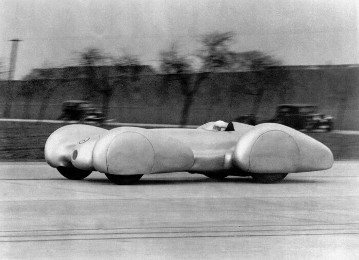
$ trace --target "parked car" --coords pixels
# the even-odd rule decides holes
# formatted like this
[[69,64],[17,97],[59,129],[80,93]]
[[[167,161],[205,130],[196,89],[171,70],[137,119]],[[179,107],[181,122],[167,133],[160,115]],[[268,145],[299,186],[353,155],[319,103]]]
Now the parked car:
[[318,108],[316,105],[304,104],[282,104],[278,105],[275,116],[270,122],[279,123],[291,127],[295,129],[302,130],[311,131],[321,129],[319,130],[331,131],[333,128],[333,117],[319,113],[318,112]]
[[81,100],[69,100],[62,103],[62,112],[58,119],[59,120],[77,121],[84,122],[99,124],[103,123],[105,121],[105,117],[103,113],[99,110],[91,103],[87,101]]

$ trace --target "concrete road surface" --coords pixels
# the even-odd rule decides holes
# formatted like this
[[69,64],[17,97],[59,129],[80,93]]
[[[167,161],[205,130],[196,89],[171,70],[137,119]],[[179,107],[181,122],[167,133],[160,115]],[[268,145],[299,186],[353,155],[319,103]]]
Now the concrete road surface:
[[250,178],[230,178],[222,182],[209,179],[204,176],[181,173],[144,176],[137,185],[125,186],[117,186],[111,183],[101,173],[94,173],[82,181],[74,181],[66,180],[53,169],[44,164],[32,163],[0,164],[0,259],[269,259],[359,259],[359,162],[348,162],[336,162],[331,170],[313,173],[291,174],[282,183],[269,185],[253,183]]

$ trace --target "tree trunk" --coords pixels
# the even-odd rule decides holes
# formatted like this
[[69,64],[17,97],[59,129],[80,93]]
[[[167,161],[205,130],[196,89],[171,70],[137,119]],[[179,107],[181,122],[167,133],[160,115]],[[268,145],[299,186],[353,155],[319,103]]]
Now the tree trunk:
[[184,106],[183,107],[181,116],[180,125],[183,126],[187,125],[189,114],[189,112],[193,102],[193,94],[189,94],[185,96]]
[[195,79],[193,83],[191,83],[191,79],[185,74],[178,74],[178,78],[180,82],[181,86],[182,93],[185,97],[184,104],[182,111],[181,119],[180,121],[180,125],[183,126],[187,125],[190,109],[193,103],[194,99],[194,97],[199,90],[201,86],[202,81],[206,79],[208,77],[208,73],[197,73]]
[[110,101],[112,95],[112,91],[105,91],[103,94],[102,108],[102,112],[105,118],[109,117],[108,116],[108,113]]
[[90,66],[86,68],[86,76],[84,88],[83,99],[86,100],[90,100],[95,96],[98,91],[99,88],[96,75],[96,71],[95,67],[91,66]]
[[258,92],[255,96],[252,108],[252,110],[251,114],[255,116],[256,118],[262,101],[262,99],[264,94],[264,90],[263,88],[258,91]]

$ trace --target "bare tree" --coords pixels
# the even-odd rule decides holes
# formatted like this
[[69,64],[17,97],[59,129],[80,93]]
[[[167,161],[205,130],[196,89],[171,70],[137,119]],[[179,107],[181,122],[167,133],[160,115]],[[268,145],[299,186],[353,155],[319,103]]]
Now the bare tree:
[[232,32],[213,32],[202,36],[201,40],[202,48],[199,52],[198,56],[202,62],[202,66],[201,70],[209,72],[222,71],[228,71],[232,64],[232,60],[231,57],[233,53],[229,48],[229,44],[233,41],[234,35]]
[[139,79],[139,74],[143,67],[135,56],[128,54],[116,58],[106,55],[96,48],[89,48],[80,54],[80,64],[84,69],[86,77],[86,84],[88,87],[85,99],[90,99],[96,92],[102,94],[102,111],[105,117],[108,117],[109,104],[116,85],[123,86],[129,84],[130,81],[135,81]]
[[84,99],[88,100],[97,92],[102,92],[101,87],[97,79],[104,76],[108,76],[104,72],[103,75],[100,75],[98,67],[103,65],[104,59],[105,61],[105,56],[99,49],[95,48],[88,48],[79,54],[79,65],[82,66],[84,73],[86,77],[85,82],[86,86],[84,95]]
[[289,77],[288,71],[284,69],[280,66],[281,62],[273,57],[262,52],[258,51],[251,51],[249,52],[239,53],[242,58],[242,66],[248,70],[252,71],[254,77],[252,81],[243,88],[246,94],[255,96],[251,112],[251,115],[255,117],[257,116],[265,91],[270,87],[275,87],[281,101],[284,101],[284,99],[286,88],[286,82],[288,81]]
[[180,121],[180,125],[186,125],[188,121],[190,109],[194,101],[194,97],[199,90],[203,81],[208,78],[210,72],[219,71],[224,70],[229,67],[232,60],[231,57],[231,52],[229,49],[229,44],[233,39],[233,32],[213,32],[202,36],[201,40],[202,48],[196,55],[199,59],[200,63],[198,70],[193,67],[188,57],[179,53],[177,44],[173,43],[169,50],[160,53],[160,68],[162,73],[164,73],[164,81],[168,82],[172,80],[177,80],[180,84],[181,88],[181,92],[184,97],[184,101]]
[[111,74],[111,62],[112,58],[107,56],[100,50],[96,48],[89,48],[80,53],[79,58],[79,64],[83,69],[85,76],[85,82],[86,86],[84,96],[84,100],[90,100],[96,93],[100,93],[102,96],[102,112],[106,118],[108,116],[109,104],[114,90],[114,86],[110,80]]

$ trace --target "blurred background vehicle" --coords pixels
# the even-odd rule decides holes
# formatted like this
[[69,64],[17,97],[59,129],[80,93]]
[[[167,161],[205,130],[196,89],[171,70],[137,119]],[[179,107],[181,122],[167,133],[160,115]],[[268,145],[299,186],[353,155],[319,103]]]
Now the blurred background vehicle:
[[312,131],[317,130],[323,130],[328,132],[333,129],[333,117],[318,113],[318,106],[309,104],[282,104],[277,106],[276,114],[274,118],[269,121],[272,122],[281,124],[300,130]]
[[318,113],[318,106],[310,104],[281,104],[277,106],[275,117],[269,120],[258,120],[256,116],[252,114],[245,115],[237,117],[234,121],[252,125],[255,125],[261,123],[269,122],[282,124],[293,128],[299,130],[310,131],[323,130],[329,133],[333,128],[333,117],[322,113]]
[[101,124],[105,121],[105,117],[103,113],[99,110],[91,103],[87,101],[81,100],[69,100],[62,103],[62,112],[60,116],[59,115],[58,120],[71,121],[77,121],[90,123]]

